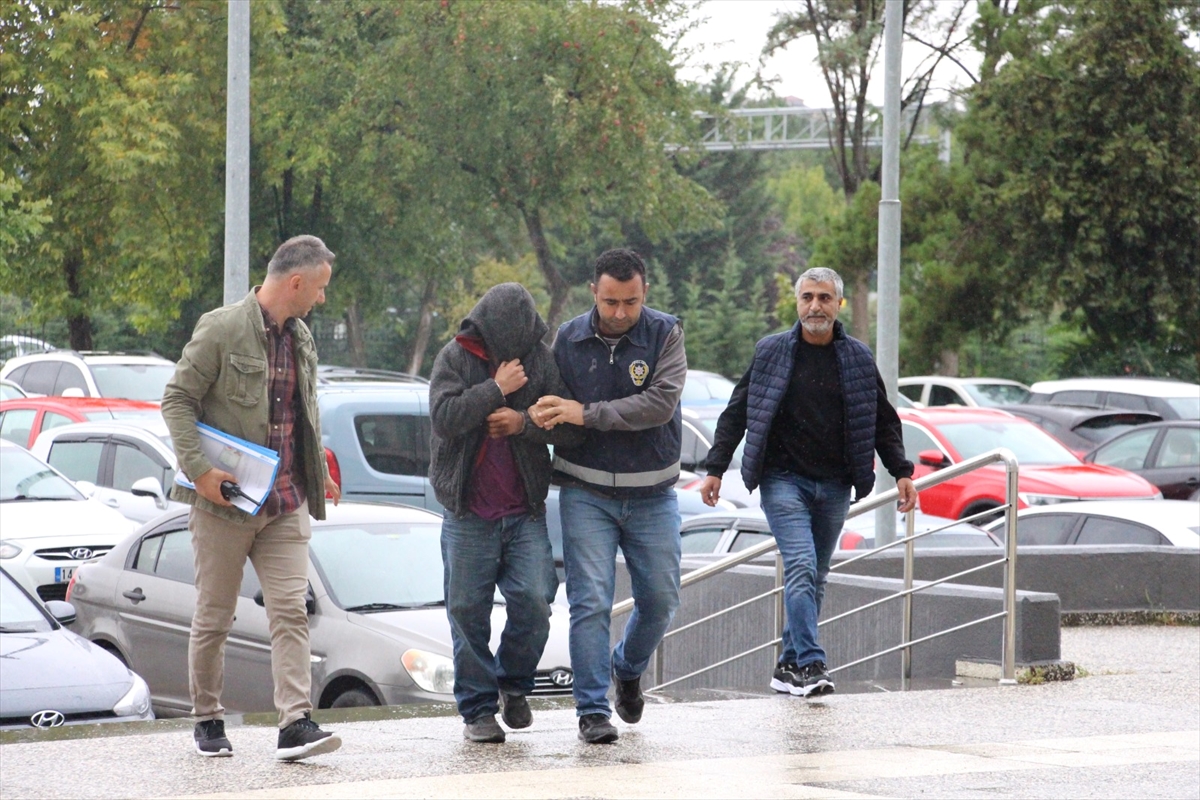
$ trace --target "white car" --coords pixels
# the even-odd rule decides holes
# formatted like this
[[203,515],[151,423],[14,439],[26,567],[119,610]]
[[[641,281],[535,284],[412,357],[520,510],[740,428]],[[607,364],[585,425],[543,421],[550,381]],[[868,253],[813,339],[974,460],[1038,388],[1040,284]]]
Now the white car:
[[173,482],[178,466],[166,425],[160,416],[134,419],[77,423],[44,430],[34,442],[31,452],[73,481],[84,481],[95,487],[91,496],[137,523],[146,522],[168,509],[183,506],[165,496]]
[[1029,387],[1016,381],[994,378],[966,378],[942,376],[914,376],[899,379],[897,384],[899,393],[914,403],[926,407],[957,405],[967,407],[992,407],[1026,402],[1029,396]]
[[54,350],[10,359],[0,368],[0,377],[18,383],[28,394],[85,397],[107,397],[160,402],[167,382],[174,374],[175,363],[157,355],[63,350]]
[[1161,379],[1116,377],[1112,378],[1077,378],[1038,382],[1030,387],[1031,395],[1028,402],[1035,404],[1086,406],[1096,408],[1111,408],[1158,413],[1164,420],[1200,420],[1200,385],[1173,380]]
[[68,583],[77,567],[85,561],[104,554],[134,529],[134,524],[115,510],[87,496],[65,477],[18,445],[0,439],[0,564],[21,586],[44,601],[64,599]]
[[[1019,511],[1017,525],[1018,545],[1169,545],[1200,549],[1200,506],[1195,502],[1180,500],[1162,500],[1150,503],[1125,500],[1096,500],[1026,508]],[[1000,539],[1005,535],[1004,520],[1000,520],[985,527]]]

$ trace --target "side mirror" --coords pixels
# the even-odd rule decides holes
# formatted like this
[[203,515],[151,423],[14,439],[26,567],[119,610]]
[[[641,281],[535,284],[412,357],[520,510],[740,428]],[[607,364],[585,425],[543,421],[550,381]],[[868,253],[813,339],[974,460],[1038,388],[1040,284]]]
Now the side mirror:
[[[310,581],[307,587],[305,594],[305,601],[306,613],[311,616],[316,613],[316,605],[315,594]],[[265,608],[265,598],[261,588],[256,591],[253,598],[254,602],[258,605]]]
[[75,481],[75,485],[78,490],[88,498],[94,498],[97,488],[96,484],[92,482],[83,480]]
[[62,397],[81,398],[86,397],[85,391],[77,387],[71,387],[63,390]]
[[920,451],[918,455],[919,462],[923,465],[939,469],[950,466],[951,462],[940,450],[932,449]]
[[160,510],[166,510],[167,506],[167,500],[161,484],[157,478],[151,477],[136,480],[131,487],[131,492],[134,496],[143,497],[154,497],[156,507]]
[[46,608],[50,613],[60,624],[67,625],[73,623],[76,619],[76,611],[73,605],[64,601],[52,600],[45,603]]

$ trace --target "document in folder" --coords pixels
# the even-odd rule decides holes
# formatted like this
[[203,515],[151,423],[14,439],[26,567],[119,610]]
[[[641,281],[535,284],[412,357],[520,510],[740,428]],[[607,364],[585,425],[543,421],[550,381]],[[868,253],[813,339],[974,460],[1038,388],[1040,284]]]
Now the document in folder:
[[[234,506],[252,515],[257,514],[274,484],[279,464],[279,457],[277,452],[231,435],[202,423],[197,423],[197,429],[200,436],[202,451],[215,468],[221,469],[234,475],[243,492],[254,500],[237,497],[231,501]],[[185,487],[195,489],[180,469],[176,473],[175,482]]]

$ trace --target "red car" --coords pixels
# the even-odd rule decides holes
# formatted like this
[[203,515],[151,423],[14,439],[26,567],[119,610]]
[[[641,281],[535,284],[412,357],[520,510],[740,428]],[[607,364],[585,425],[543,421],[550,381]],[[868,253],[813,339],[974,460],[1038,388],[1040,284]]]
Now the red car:
[[155,402],[110,398],[96,398],[49,396],[40,396],[14,399],[0,402],[0,438],[6,439],[28,449],[43,430],[77,422],[109,420],[161,415],[160,405]]
[[[906,455],[915,465],[915,479],[940,469],[1003,446],[1014,453],[1019,463],[1018,491],[1019,508],[1086,499],[1161,499],[1161,493],[1150,482],[1124,469],[1085,463],[1057,440],[1032,423],[1004,411],[990,409],[943,408],[918,410],[900,409]],[[1006,476],[1002,464],[994,464],[920,492],[920,508],[925,514],[958,519],[1004,504]]]

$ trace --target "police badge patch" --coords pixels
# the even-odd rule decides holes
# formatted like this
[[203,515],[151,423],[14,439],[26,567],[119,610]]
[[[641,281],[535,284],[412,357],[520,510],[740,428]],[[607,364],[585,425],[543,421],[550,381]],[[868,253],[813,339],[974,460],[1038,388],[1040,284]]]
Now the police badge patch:
[[632,363],[629,368],[629,372],[632,380],[635,386],[641,387],[648,376],[649,372],[649,366],[644,360],[637,360]]

